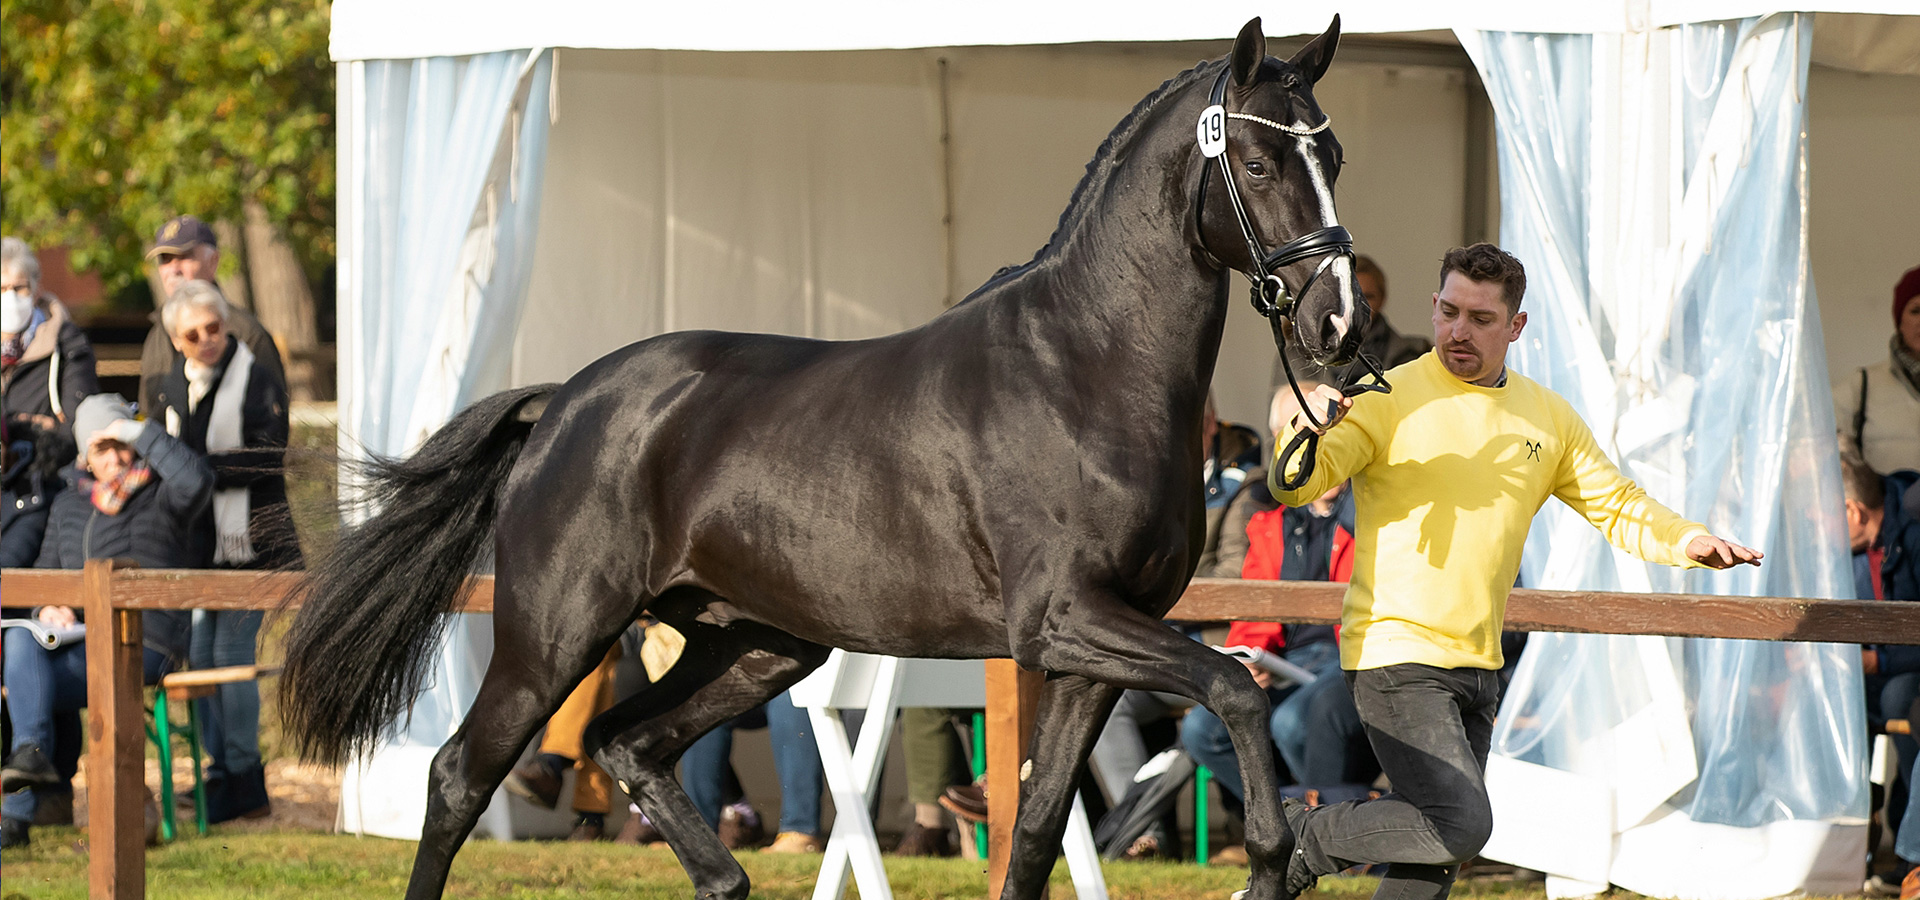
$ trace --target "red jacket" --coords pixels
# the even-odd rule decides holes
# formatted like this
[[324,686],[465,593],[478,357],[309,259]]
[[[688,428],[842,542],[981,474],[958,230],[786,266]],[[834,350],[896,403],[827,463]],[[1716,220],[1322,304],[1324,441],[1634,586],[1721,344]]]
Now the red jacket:
[[[1285,506],[1254,513],[1247,526],[1249,545],[1240,577],[1250,580],[1278,580],[1286,547],[1282,520]],[[1226,646],[1252,646],[1278,654],[1284,646],[1283,622],[1232,622],[1225,642]],[[1331,552],[1330,567],[1331,580],[1341,582],[1349,581],[1354,561],[1354,538],[1344,527],[1336,526]]]

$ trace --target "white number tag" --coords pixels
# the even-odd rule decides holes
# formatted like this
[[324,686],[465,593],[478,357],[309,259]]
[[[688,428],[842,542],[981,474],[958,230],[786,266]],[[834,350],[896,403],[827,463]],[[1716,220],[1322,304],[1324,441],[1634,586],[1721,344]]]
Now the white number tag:
[[1225,126],[1226,116],[1223,105],[1209,105],[1200,115],[1197,125],[1197,140],[1204,156],[1208,158],[1218,157],[1226,152]]

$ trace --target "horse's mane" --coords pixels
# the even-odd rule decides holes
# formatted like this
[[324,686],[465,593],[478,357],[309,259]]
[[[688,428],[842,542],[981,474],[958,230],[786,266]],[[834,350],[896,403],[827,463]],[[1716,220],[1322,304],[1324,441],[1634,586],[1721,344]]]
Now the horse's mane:
[[1168,95],[1194,81],[1202,70],[1216,63],[1224,65],[1223,61],[1203,60],[1194,66],[1169,78],[1139,101],[1127,115],[1120,120],[1099,146],[1086,167],[1085,173],[1072,192],[1068,203],[1057,221],[1055,231],[1028,262],[1003,267],[959,302],[964,303],[997,285],[1028,270],[1052,251],[1058,240],[1083,213],[1082,201],[1090,192],[1090,187],[1110,173],[1116,148],[1127,145],[1145,122],[1147,114]]

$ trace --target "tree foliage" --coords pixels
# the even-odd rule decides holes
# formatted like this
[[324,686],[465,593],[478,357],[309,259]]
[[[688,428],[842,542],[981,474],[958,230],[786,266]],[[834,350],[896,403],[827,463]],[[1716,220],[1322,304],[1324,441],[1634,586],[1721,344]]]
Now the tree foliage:
[[75,269],[99,272],[110,295],[142,276],[143,251],[158,225],[177,213],[240,222],[243,201],[257,200],[286,235],[311,279],[333,257],[334,75],[328,58],[329,4],[326,0],[0,0],[0,103],[0,227],[36,246],[68,245]]

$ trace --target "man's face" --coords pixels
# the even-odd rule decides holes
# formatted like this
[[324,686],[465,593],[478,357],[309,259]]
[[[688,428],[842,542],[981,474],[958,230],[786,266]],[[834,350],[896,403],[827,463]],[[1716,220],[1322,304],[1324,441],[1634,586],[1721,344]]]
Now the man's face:
[[117,440],[102,439],[90,441],[87,457],[88,467],[96,479],[105,481],[113,479],[132,465],[135,453],[132,447]]
[[1356,273],[1356,282],[1372,313],[1377,315],[1382,308],[1386,299],[1386,291],[1378,276],[1369,271]]
[[1449,272],[1439,292],[1433,295],[1433,322],[1436,353],[1449,372],[1461,380],[1492,387],[1504,370],[1504,360],[1510,344],[1518,338],[1527,320],[1526,312],[1509,314],[1500,283],[1475,281],[1458,272]]
[[1912,299],[1907,302],[1898,324],[1898,332],[1905,347],[1909,353],[1920,355],[1920,299]]
[[163,287],[169,297],[180,283],[194,279],[215,282],[219,254],[217,248],[203,244],[194,247],[184,254],[162,253],[156,258]]

